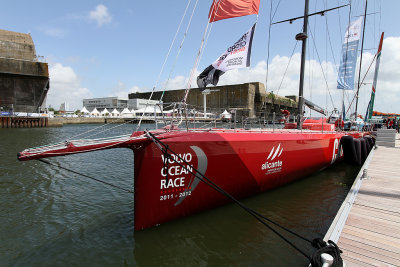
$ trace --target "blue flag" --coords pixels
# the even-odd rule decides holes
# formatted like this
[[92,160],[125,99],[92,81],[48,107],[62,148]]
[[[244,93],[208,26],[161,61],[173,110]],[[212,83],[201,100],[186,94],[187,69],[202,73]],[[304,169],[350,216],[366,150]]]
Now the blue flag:
[[356,68],[358,45],[361,33],[362,17],[357,20],[351,23],[347,29],[343,45],[342,46],[342,54],[341,61],[338,73],[338,83],[337,88],[347,90],[354,90],[355,67]]

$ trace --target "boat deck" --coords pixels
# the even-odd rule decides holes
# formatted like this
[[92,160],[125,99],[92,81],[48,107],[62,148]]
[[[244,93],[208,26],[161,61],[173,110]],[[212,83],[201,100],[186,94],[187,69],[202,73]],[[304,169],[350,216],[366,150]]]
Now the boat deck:
[[[381,146],[371,152],[368,158],[356,179],[353,186],[338,213],[326,235],[325,240],[330,239],[337,243],[339,247],[343,252],[342,257],[347,266],[400,266],[400,166],[399,162],[400,156],[400,135],[396,134],[396,147],[387,147]],[[362,177],[364,172],[365,177],[365,170],[367,170],[366,178]]]

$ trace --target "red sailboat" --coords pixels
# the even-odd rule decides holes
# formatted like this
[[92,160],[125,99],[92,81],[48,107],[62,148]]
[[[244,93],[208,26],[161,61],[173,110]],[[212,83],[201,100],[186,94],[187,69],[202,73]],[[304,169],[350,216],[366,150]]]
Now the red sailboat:
[[[122,147],[132,149],[134,153],[134,226],[136,231],[226,203],[230,200],[212,188],[203,178],[207,178],[234,197],[240,198],[259,193],[290,182],[321,170],[333,164],[341,155],[340,139],[347,134],[361,140],[366,133],[336,131],[334,125],[324,120],[303,123],[302,116],[294,127],[298,129],[212,129],[180,128],[174,125],[147,132],[135,132],[131,135],[107,139],[73,140],[53,145],[27,149],[17,154],[19,160],[29,160]],[[299,114],[303,115],[303,106],[302,89],[304,77],[304,67],[306,38],[303,38],[303,50],[300,89]],[[240,15],[253,14],[255,6],[258,12],[259,0],[230,0],[233,4],[247,2],[251,7],[249,12],[241,12],[245,9],[242,5]],[[307,31],[307,16],[308,8],[306,4],[303,37]],[[215,12],[223,12],[214,3],[210,15],[210,21],[215,7]],[[223,14],[217,13],[218,17],[231,17],[235,15]],[[228,12],[234,12],[239,8],[231,7]],[[215,71],[211,75],[211,80],[215,79],[212,75],[219,72]],[[208,74],[202,77],[210,77]]]

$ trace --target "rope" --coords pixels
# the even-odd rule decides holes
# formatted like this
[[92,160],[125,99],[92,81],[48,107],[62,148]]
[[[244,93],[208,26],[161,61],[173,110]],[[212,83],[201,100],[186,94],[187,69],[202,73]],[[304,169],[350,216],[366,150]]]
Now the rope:
[[326,82],[326,87],[327,87],[330,98],[333,108],[335,107],[330,91],[328,83],[326,78],[325,73],[322,67],[321,60],[316,46],[314,37],[311,31],[310,32],[312,39],[315,50],[317,54],[318,59],[320,63],[319,66],[320,64],[321,70],[324,78],[325,84]]
[[39,161],[52,166],[77,174],[89,179],[99,182],[104,184],[121,190],[122,191],[129,193],[134,193],[134,191],[129,190],[113,184],[107,182],[96,178],[76,171],[70,169],[51,162],[47,161],[43,159],[38,159],[38,161]]
[[328,254],[332,256],[333,258],[333,263],[329,266],[342,267],[343,265],[343,261],[340,255],[342,252],[337,245],[337,244],[330,240],[328,240],[329,245],[324,241],[321,239],[314,239],[312,243],[313,247],[317,248],[317,251],[315,251],[311,258],[310,262],[312,267],[318,267],[323,266],[323,263],[321,259],[321,254]]
[[191,24],[192,19],[198,3],[198,0],[196,0],[195,4],[192,11],[190,18],[181,42],[176,56],[174,62],[172,66],[167,80],[164,86],[163,85],[163,90],[162,94],[160,98],[160,103],[162,100],[164,95],[168,84],[176,65],[178,59],[184,43],[188,32]]
[[295,45],[292,51],[292,53],[289,59],[289,61],[286,67],[284,74],[282,78],[276,94],[279,94],[279,90],[280,90],[282,85],[287,72],[289,66],[294,54],[296,48],[298,43],[298,41],[296,41]]
[[[175,162],[187,171],[193,175],[201,181],[226,197],[234,202],[243,209],[251,215],[257,220],[281,238],[296,250],[312,262],[314,257],[316,259],[322,250],[325,253],[329,252],[333,249],[329,248],[324,248],[328,246],[320,242],[316,244],[320,245],[319,249],[314,253],[312,257],[308,256],[308,255],[280,233],[269,225],[267,222],[271,223],[276,226],[308,242],[312,245],[316,243],[315,239],[312,241],[279,224],[269,219],[263,215],[245,205],[220,187],[191,165],[183,158],[172,150],[169,146],[165,144],[153,134],[146,130],[147,135],[155,144],[161,151],[164,155],[169,152],[175,157],[171,157]],[[323,266],[321,265],[315,265],[315,264],[311,266]],[[190,169],[186,166],[191,166]],[[340,252],[338,255],[340,259]]]
[[[145,111],[146,111],[147,108],[158,84],[162,73],[164,69],[166,63],[169,57],[173,44],[174,44],[179,31],[185,16],[186,16],[187,11],[190,4],[191,0],[189,0],[183,15],[177,30],[172,42],[170,46],[167,54],[164,61],[157,79],[154,86],[153,85],[152,91],[147,102],[145,107]],[[139,129],[145,113],[146,112],[143,112],[138,124],[136,128],[136,131],[140,130]]]

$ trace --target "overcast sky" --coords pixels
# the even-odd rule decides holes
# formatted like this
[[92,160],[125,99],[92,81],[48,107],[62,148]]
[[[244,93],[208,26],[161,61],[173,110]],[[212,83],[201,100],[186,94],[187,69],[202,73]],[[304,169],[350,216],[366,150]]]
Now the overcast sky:
[[[32,34],[37,54],[43,56],[49,64],[50,86],[47,103],[58,109],[61,103],[66,101],[72,109],[81,109],[83,98],[114,96],[127,97],[129,92],[148,91],[155,86],[160,90],[168,79],[167,90],[185,88],[205,29],[211,0],[182,0],[164,1],[158,0],[134,1],[20,1],[16,0],[3,2],[0,11],[0,24],[2,29]],[[259,81],[265,84],[267,68],[269,64],[267,90],[283,95],[297,95],[301,44],[296,44],[294,37],[302,29],[302,20],[275,25],[269,28],[271,1],[261,0],[260,13],[254,38],[250,68],[227,72],[221,77],[219,85]],[[349,7],[310,18],[309,25],[310,32],[308,41],[305,97],[330,110],[341,105],[342,91],[336,89],[337,69],[340,62],[341,46],[345,30],[349,21]],[[400,0],[369,0],[363,60],[362,77],[370,64],[376,51],[381,31],[385,31],[385,36],[375,103],[375,110],[400,113],[400,34],[398,13]],[[199,73],[219,56],[254,24],[258,16],[253,15],[214,22],[198,67],[195,74]],[[272,0],[272,8],[275,21],[301,16],[304,12],[303,1],[295,0]],[[374,63],[361,88],[359,112],[364,113],[369,99],[374,67]],[[349,0],[310,0],[310,13],[340,5],[349,4]],[[365,0],[352,0],[350,21],[363,14]],[[158,83],[159,73],[188,3],[188,9]],[[196,2],[196,7],[182,50],[178,53],[178,48],[182,41]],[[346,106],[353,97],[353,92],[345,92]],[[271,36],[268,60],[268,36]]]

